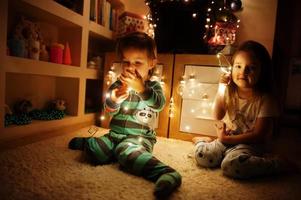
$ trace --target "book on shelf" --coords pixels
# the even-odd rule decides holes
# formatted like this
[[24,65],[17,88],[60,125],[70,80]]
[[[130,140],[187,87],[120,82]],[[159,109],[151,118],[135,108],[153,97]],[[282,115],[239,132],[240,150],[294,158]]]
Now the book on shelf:
[[103,18],[104,12],[104,8],[106,4],[107,1],[105,0],[97,0],[97,20],[96,22],[101,25],[104,25],[104,16]]
[[111,7],[111,3],[107,1],[106,1],[103,8],[104,8],[103,11],[103,25],[107,28],[111,27],[110,26],[110,17]]
[[120,12],[119,13],[118,9],[113,7],[111,3],[107,0],[90,0],[90,20],[95,22],[113,31],[117,30],[118,16]]
[[96,6],[96,1],[98,0],[90,0],[90,20],[92,21],[96,21],[96,8],[95,10]]
[[103,25],[103,17],[104,5],[106,4],[106,0],[90,0],[90,20],[102,25]]

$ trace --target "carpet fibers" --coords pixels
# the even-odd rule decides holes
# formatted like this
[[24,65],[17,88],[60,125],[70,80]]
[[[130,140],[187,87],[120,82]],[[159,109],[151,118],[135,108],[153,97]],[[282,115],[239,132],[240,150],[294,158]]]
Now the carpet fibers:
[[[31,199],[52,200],[56,199],[61,200],[102,199],[109,200],[113,199],[120,200],[150,199],[154,199],[153,193],[154,183],[124,172],[120,170],[118,164],[113,164],[101,166],[93,166],[85,162],[80,151],[72,151],[67,148],[68,141],[75,136],[88,136],[88,127],[70,134],[54,137],[50,139],[41,141],[0,152],[0,199],[4,200],[8,199],[33,200]],[[220,169],[211,170],[197,167],[192,157],[193,147],[192,143],[178,140],[162,138],[158,138],[157,144],[155,145],[154,154],[157,158],[179,171],[183,178],[181,187],[170,196],[170,199],[193,200],[221,200],[225,199],[230,200],[249,199],[264,200],[279,199],[283,200],[290,199],[301,199],[301,174],[267,177],[243,181],[230,179],[223,176]],[[99,131],[98,134],[104,134]]]

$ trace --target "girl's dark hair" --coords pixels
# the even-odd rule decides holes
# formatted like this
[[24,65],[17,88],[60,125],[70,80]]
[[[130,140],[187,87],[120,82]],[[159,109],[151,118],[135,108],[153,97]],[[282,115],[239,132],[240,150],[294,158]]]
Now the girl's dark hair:
[[[261,70],[258,81],[255,86],[255,90],[261,94],[266,93],[272,94],[274,92],[273,89],[274,89],[273,84],[273,76],[272,61],[270,56],[266,48],[261,44],[255,41],[250,40],[241,44],[236,51],[232,58],[232,64],[237,54],[242,51],[248,53],[251,57],[255,61],[260,64]],[[233,89],[234,82],[233,84],[233,80],[231,83]]]
[[135,48],[141,50],[146,50],[149,58],[152,59],[156,59],[157,57],[157,50],[155,41],[150,36],[145,33],[141,32],[135,32],[126,35],[118,39],[116,47],[116,51],[118,58],[118,59],[122,59],[123,55],[123,52],[127,49],[131,48]]

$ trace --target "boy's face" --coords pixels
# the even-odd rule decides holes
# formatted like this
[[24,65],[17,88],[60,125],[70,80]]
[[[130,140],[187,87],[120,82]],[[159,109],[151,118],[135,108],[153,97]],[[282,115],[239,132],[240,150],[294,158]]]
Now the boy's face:
[[154,62],[157,60],[148,58],[148,55],[146,50],[142,50],[134,48],[130,48],[123,51],[123,55],[122,64],[123,72],[126,73],[126,70],[129,70],[133,72],[137,71],[143,79],[144,80],[146,80],[147,79],[149,70],[153,68],[156,63]]

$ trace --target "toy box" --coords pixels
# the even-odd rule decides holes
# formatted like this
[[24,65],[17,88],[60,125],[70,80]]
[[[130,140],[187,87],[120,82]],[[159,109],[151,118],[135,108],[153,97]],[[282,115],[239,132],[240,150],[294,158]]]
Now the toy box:
[[154,36],[150,34],[151,32],[150,27],[148,21],[141,16],[133,13],[127,12],[125,12],[119,16],[118,23],[117,37],[120,37],[129,33],[134,32],[144,32],[152,36],[152,37]]

